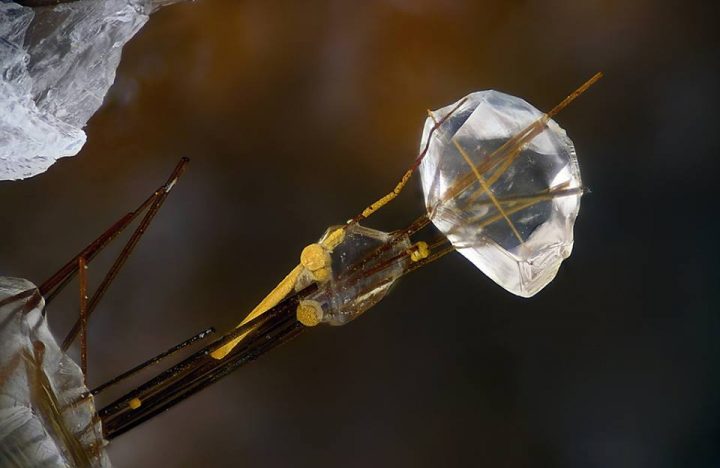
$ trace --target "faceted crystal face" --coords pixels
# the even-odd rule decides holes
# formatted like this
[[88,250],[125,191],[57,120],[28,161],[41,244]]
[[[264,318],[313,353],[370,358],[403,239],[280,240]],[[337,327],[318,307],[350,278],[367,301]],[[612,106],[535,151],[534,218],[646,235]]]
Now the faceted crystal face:
[[46,303],[41,299],[33,303],[31,295],[19,300],[11,299],[21,292],[36,290],[35,286],[27,280],[0,276],[0,367],[2,374],[0,381],[0,467],[29,466],[65,466],[110,467],[110,462],[104,448],[101,424],[96,411],[93,397],[89,396],[81,370],[70,357],[61,350],[50,331],[43,309]]
[[0,180],[22,179],[43,172],[59,158],[76,155],[85,143],[86,136],[82,129],[93,114],[97,111],[114,80],[123,47],[148,20],[150,12],[175,0],[84,0],[45,6],[41,8],[24,7],[12,1],[0,1]]
[[[542,113],[522,99],[494,91],[470,93],[459,107],[454,104],[434,112],[426,121],[420,148],[425,149],[429,137],[428,150],[419,168],[427,211],[435,226],[445,234],[458,251],[503,288],[519,296],[528,297],[537,293],[554,278],[562,261],[570,255],[573,243],[573,226],[579,209],[581,190],[581,179],[573,145],[563,129],[551,120],[544,122]],[[433,132],[437,120],[441,125]]]

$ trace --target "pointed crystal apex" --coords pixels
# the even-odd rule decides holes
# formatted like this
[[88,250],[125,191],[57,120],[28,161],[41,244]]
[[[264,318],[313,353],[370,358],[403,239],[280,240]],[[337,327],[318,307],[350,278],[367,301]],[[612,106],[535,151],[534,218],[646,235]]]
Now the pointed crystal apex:
[[433,223],[448,238],[458,251],[503,288],[519,296],[530,297],[546,286],[555,276],[562,261],[570,255],[573,243],[573,225],[579,210],[582,182],[573,144],[562,128],[524,100],[495,91],[482,91],[468,95],[458,109],[433,133],[432,128],[457,104],[436,111],[426,122],[420,148],[431,138],[427,153],[419,167],[426,207]]

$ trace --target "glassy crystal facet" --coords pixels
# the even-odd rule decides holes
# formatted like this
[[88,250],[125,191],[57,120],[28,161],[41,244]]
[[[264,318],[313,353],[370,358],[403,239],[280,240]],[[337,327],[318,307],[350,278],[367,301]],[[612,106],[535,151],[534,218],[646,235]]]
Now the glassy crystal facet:
[[[406,234],[387,233],[355,224],[346,227],[343,241],[331,253],[331,276],[309,299],[317,302],[323,309],[323,321],[331,325],[343,325],[356,318],[384,298],[394,283],[405,271],[410,260],[404,254],[410,247],[410,240]],[[339,226],[335,226],[328,229],[322,239],[329,234],[337,230]]]
[[97,111],[114,80],[124,44],[130,40],[147,21],[152,11],[174,0],[81,0],[38,8],[24,7],[12,1],[2,0],[0,4],[0,180],[23,179],[43,172],[59,158],[76,155],[85,143],[86,136],[82,129],[93,114]]
[[73,360],[61,350],[50,331],[43,311],[45,304],[44,300],[34,301],[32,296],[13,300],[14,295],[27,291],[36,291],[36,287],[27,280],[0,276],[0,367],[2,374],[0,381],[0,467],[64,466],[110,467],[110,462],[104,448],[105,444],[93,397],[89,395],[81,370]]
[[[466,99],[435,132],[431,132],[436,123],[431,117],[426,120],[420,148],[425,149],[427,139],[431,138],[427,153],[419,168],[427,211],[435,226],[448,238],[458,251],[503,288],[519,296],[528,297],[537,293],[554,278],[562,261],[570,255],[573,244],[573,226],[579,209],[581,190],[581,179],[573,144],[564,130],[551,120],[513,154],[509,140],[523,133],[543,116],[541,112],[522,99],[495,91],[483,91],[469,94]],[[452,111],[457,103],[434,112],[433,116],[437,122]]]

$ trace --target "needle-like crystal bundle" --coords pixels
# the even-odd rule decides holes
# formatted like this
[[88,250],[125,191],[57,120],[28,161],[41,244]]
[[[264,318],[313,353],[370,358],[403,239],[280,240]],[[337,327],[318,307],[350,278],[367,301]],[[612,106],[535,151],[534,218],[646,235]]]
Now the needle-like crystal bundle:
[[43,313],[44,299],[33,294],[16,300],[10,298],[25,291],[38,292],[28,280],[0,277],[0,467],[53,466],[85,466],[100,467],[111,466],[104,449],[105,444],[93,400],[84,384],[81,370],[59,347],[49,330]]
[[[421,144],[424,149],[430,137],[428,150],[419,168],[426,207],[433,223],[449,239],[456,249],[499,285],[516,295],[528,297],[537,293],[554,278],[562,261],[570,255],[573,244],[573,226],[580,206],[581,180],[573,144],[562,128],[524,100],[495,91],[483,91],[470,94],[464,101],[433,112],[426,122]],[[432,133],[435,123],[458,105],[457,109]]]

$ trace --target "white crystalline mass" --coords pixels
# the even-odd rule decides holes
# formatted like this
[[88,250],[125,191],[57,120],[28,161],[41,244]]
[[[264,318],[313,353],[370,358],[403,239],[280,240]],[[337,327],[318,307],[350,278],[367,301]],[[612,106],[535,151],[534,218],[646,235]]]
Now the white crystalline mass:
[[44,301],[40,296],[36,301],[31,295],[13,301],[14,296],[25,291],[38,293],[35,286],[27,280],[0,276],[0,368],[2,372],[0,380],[0,466],[10,468],[45,466],[60,467],[80,466],[87,467],[110,467],[110,462],[105,451],[101,425],[97,418],[93,397],[82,398],[88,391],[78,365],[60,349],[49,329],[43,311]]
[[86,137],[82,129],[101,104],[106,93],[113,82],[124,44],[130,40],[147,21],[150,13],[169,0],[83,0],[35,9],[21,6],[9,0],[0,0],[0,180],[23,179],[43,172],[59,158],[77,154],[85,143]]
[[[523,99],[494,91],[471,93],[430,138],[430,133],[435,124],[431,118],[426,121],[421,147],[431,138],[427,153],[420,166],[421,179],[428,214],[437,228],[445,234],[458,251],[503,288],[519,296],[529,297],[541,290],[555,277],[562,261],[570,255],[573,244],[573,226],[580,206],[581,178],[573,144],[562,129],[552,120],[535,136],[523,145],[517,155],[497,150],[510,139],[522,133],[544,115]],[[434,112],[438,120],[455,108],[455,104]],[[476,174],[466,158],[475,166]]]

